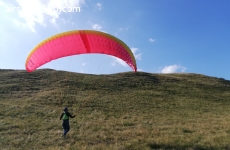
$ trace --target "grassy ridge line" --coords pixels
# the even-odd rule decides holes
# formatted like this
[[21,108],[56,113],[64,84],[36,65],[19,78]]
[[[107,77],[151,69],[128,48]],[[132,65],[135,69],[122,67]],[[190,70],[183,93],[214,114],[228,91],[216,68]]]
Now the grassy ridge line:
[[[72,73],[60,71],[49,70],[45,69],[29,73],[19,70],[0,70],[0,130],[1,134],[0,145],[4,149],[77,149],[188,149],[228,149],[230,140],[229,137],[230,130],[229,125],[230,118],[229,111],[230,81],[219,78],[215,78],[196,74],[151,74],[142,72],[134,73],[131,72],[108,75],[96,75]],[[71,121],[71,128],[68,141],[71,143],[67,143],[60,137],[61,131],[60,122],[58,118],[63,106],[67,106],[71,108],[71,112],[76,113],[78,117]]]

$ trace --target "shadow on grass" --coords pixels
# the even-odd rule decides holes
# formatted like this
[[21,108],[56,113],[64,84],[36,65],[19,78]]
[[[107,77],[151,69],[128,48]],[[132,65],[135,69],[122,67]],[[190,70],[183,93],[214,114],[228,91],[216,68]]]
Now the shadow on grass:
[[175,145],[177,144],[173,145],[159,144],[153,143],[149,143],[148,146],[150,149],[156,149],[171,150],[183,150],[187,149],[196,150],[212,150],[216,149],[212,147],[204,147],[197,145],[191,146],[187,146]]

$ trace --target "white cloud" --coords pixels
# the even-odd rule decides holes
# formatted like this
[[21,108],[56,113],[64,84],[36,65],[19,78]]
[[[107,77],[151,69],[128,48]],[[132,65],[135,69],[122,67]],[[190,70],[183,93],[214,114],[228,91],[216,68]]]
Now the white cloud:
[[111,66],[115,66],[116,64],[117,63],[113,62],[112,61]]
[[[128,67],[127,63],[121,59],[117,58],[118,57],[114,57],[113,56],[114,60],[111,64],[112,66],[116,66],[116,64],[123,65],[121,66]],[[131,48],[131,50],[134,55],[135,59],[141,60],[141,55],[143,54],[139,53],[136,53],[140,50],[137,48]]]
[[[81,5],[84,4],[84,0],[46,0],[48,1],[40,0],[16,0],[18,6],[15,6],[21,9],[18,11],[17,9],[18,16],[25,20],[26,23],[25,24],[32,30],[30,31],[36,32],[35,27],[36,24],[40,24],[41,25],[46,26],[47,20],[51,23],[55,25],[57,25],[57,19],[59,19],[61,14],[64,13],[70,12],[74,13],[79,12],[80,8]],[[14,6],[7,6],[12,8]]]
[[149,40],[151,43],[155,42],[155,39],[150,38]]
[[111,63],[111,67],[112,66],[120,65],[124,67],[128,67],[127,63],[121,59],[117,57],[113,56],[111,57],[115,60]]
[[139,60],[141,60],[142,56],[142,53],[137,53],[139,50],[139,48],[131,48],[132,53],[133,53],[135,58]]
[[84,70],[80,70],[80,73],[85,73],[85,71]]
[[137,71],[143,72],[143,69],[137,68]]
[[102,9],[102,4],[98,3],[97,2],[96,7],[99,11],[100,10]]
[[0,2],[0,6],[2,6],[6,8],[8,8],[8,5],[5,3],[1,1]]
[[119,31],[127,31],[129,28],[128,27],[124,28],[120,27],[122,28],[119,28]]
[[125,61],[121,60],[123,59],[116,58],[116,62],[125,67],[127,67],[128,66]]
[[184,67],[179,65],[173,64],[175,65],[166,66],[162,69],[161,70],[160,72],[163,73],[172,73],[181,72],[185,72],[186,69],[188,69]]
[[93,24],[92,27],[94,30],[101,30],[102,28],[102,26],[98,24]]
[[82,63],[82,66],[85,67],[86,65],[86,63]]

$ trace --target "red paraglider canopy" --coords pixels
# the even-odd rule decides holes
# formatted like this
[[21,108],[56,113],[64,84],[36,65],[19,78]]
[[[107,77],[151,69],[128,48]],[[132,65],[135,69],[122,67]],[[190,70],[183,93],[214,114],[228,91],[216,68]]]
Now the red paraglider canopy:
[[103,54],[111,55],[119,58],[126,62],[136,73],[137,70],[136,61],[132,52],[128,46],[123,42],[117,38],[109,34],[103,32],[91,30],[74,30],[72,31],[64,32],[53,36],[43,41],[34,48],[30,53],[27,58],[25,66],[27,71],[31,72],[35,70],[39,67],[53,60],[63,57],[80,54],[96,53]]

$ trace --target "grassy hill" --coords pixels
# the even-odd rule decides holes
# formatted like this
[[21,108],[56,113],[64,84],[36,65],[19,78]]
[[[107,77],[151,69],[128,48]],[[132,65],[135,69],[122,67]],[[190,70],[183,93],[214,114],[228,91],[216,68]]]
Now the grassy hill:
[[[0,145],[1,149],[9,150],[14,149],[31,150],[44,149],[49,150],[68,149],[91,150],[110,149],[115,150],[130,149],[130,150],[167,149],[230,149],[230,81],[221,78],[217,78],[196,74],[152,74],[141,72],[130,72],[107,75],[97,75],[83,74],[45,69],[30,73],[20,70],[0,70]],[[71,113],[77,116],[70,120],[71,129],[66,138],[61,137],[62,131],[61,121],[59,119],[63,107],[68,107]]]

